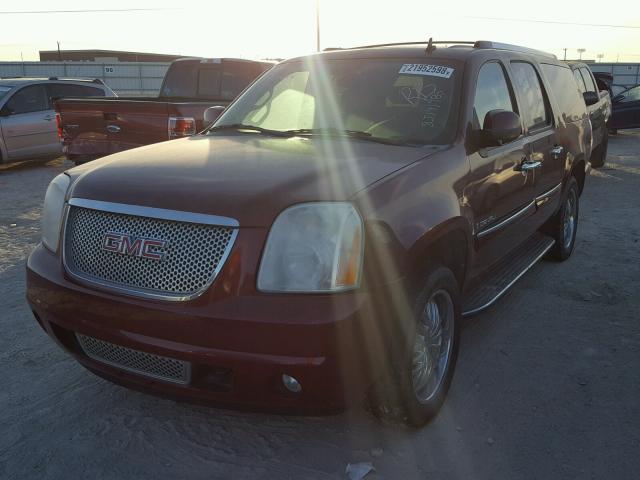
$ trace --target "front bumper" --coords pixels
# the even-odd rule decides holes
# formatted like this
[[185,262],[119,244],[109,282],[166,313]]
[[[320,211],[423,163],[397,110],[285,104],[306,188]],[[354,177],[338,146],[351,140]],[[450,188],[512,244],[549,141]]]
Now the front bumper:
[[[58,257],[39,245],[29,258],[27,265],[27,299],[42,328],[83,365],[101,376],[130,387],[170,396],[227,406],[307,412],[338,411],[359,400],[372,381],[387,340],[368,325],[373,317],[369,294],[363,292],[332,295],[230,295],[224,296],[215,291],[194,301],[180,302],[151,301],[94,290],[74,282],[66,275]],[[76,333],[92,337],[131,349],[189,362],[193,370],[188,385],[176,385],[113,367],[88,357],[77,342]],[[282,374],[294,376],[303,385],[300,393],[288,392],[282,383]],[[211,290],[224,289],[224,268]]]

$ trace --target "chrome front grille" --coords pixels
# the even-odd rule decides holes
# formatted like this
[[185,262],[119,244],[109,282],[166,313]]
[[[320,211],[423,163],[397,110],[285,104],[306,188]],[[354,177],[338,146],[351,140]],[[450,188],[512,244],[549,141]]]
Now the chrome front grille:
[[76,334],[76,338],[85,354],[94,360],[118,368],[149,377],[179,384],[187,384],[190,380],[190,363],[180,360],[152,354],[132,349],[80,334]]
[[[73,276],[90,283],[135,295],[173,300],[183,300],[193,298],[210,286],[221,269],[233,245],[238,229],[232,227],[136,215],[84,207],[72,204],[69,208],[66,221],[64,241],[64,262],[67,269]],[[162,249],[163,254],[161,260],[104,250],[105,234],[116,231],[133,239],[159,239],[167,243]],[[154,214],[165,210],[147,209]],[[135,212],[145,211],[143,206]]]

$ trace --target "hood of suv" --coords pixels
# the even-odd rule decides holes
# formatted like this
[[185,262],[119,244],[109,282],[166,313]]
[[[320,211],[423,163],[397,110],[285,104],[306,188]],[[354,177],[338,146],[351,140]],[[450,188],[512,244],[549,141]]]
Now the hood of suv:
[[346,200],[362,189],[391,173],[427,155],[433,149],[379,144],[355,139],[312,137],[275,138],[241,133],[222,136],[215,135],[195,137],[152,145],[119,153],[71,170],[70,175],[77,179],[72,187],[71,197],[224,216],[238,220],[241,226],[269,226],[281,211],[292,204],[310,201],[333,201]]

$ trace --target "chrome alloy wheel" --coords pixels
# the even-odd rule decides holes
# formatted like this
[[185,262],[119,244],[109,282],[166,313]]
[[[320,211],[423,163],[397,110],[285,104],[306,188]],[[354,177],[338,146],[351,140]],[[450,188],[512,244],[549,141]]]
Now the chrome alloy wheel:
[[570,249],[575,234],[577,219],[577,195],[575,190],[570,190],[564,205],[564,214],[563,235],[564,249]]
[[454,323],[454,308],[452,298],[446,290],[437,290],[429,299],[420,315],[413,350],[411,373],[412,384],[415,396],[420,403],[428,403],[439,390],[445,376],[450,360],[453,342]]

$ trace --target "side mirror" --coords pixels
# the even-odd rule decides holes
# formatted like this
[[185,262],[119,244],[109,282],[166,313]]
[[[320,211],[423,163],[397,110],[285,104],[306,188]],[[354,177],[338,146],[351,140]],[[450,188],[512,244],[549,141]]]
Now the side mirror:
[[586,105],[589,106],[596,104],[600,99],[598,93],[592,91],[588,91],[583,93],[583,97]]
[[514,112],[499,109],[490,111],[485,115],[482,132],[482,140],[483,146],[498,146],[516,139],[522,134],[522,127],[520,117]]
[[221,114],[226,108],[222,106],[214,106],[206,109],[204,113],[204,123],[205,127],[210,126]]

